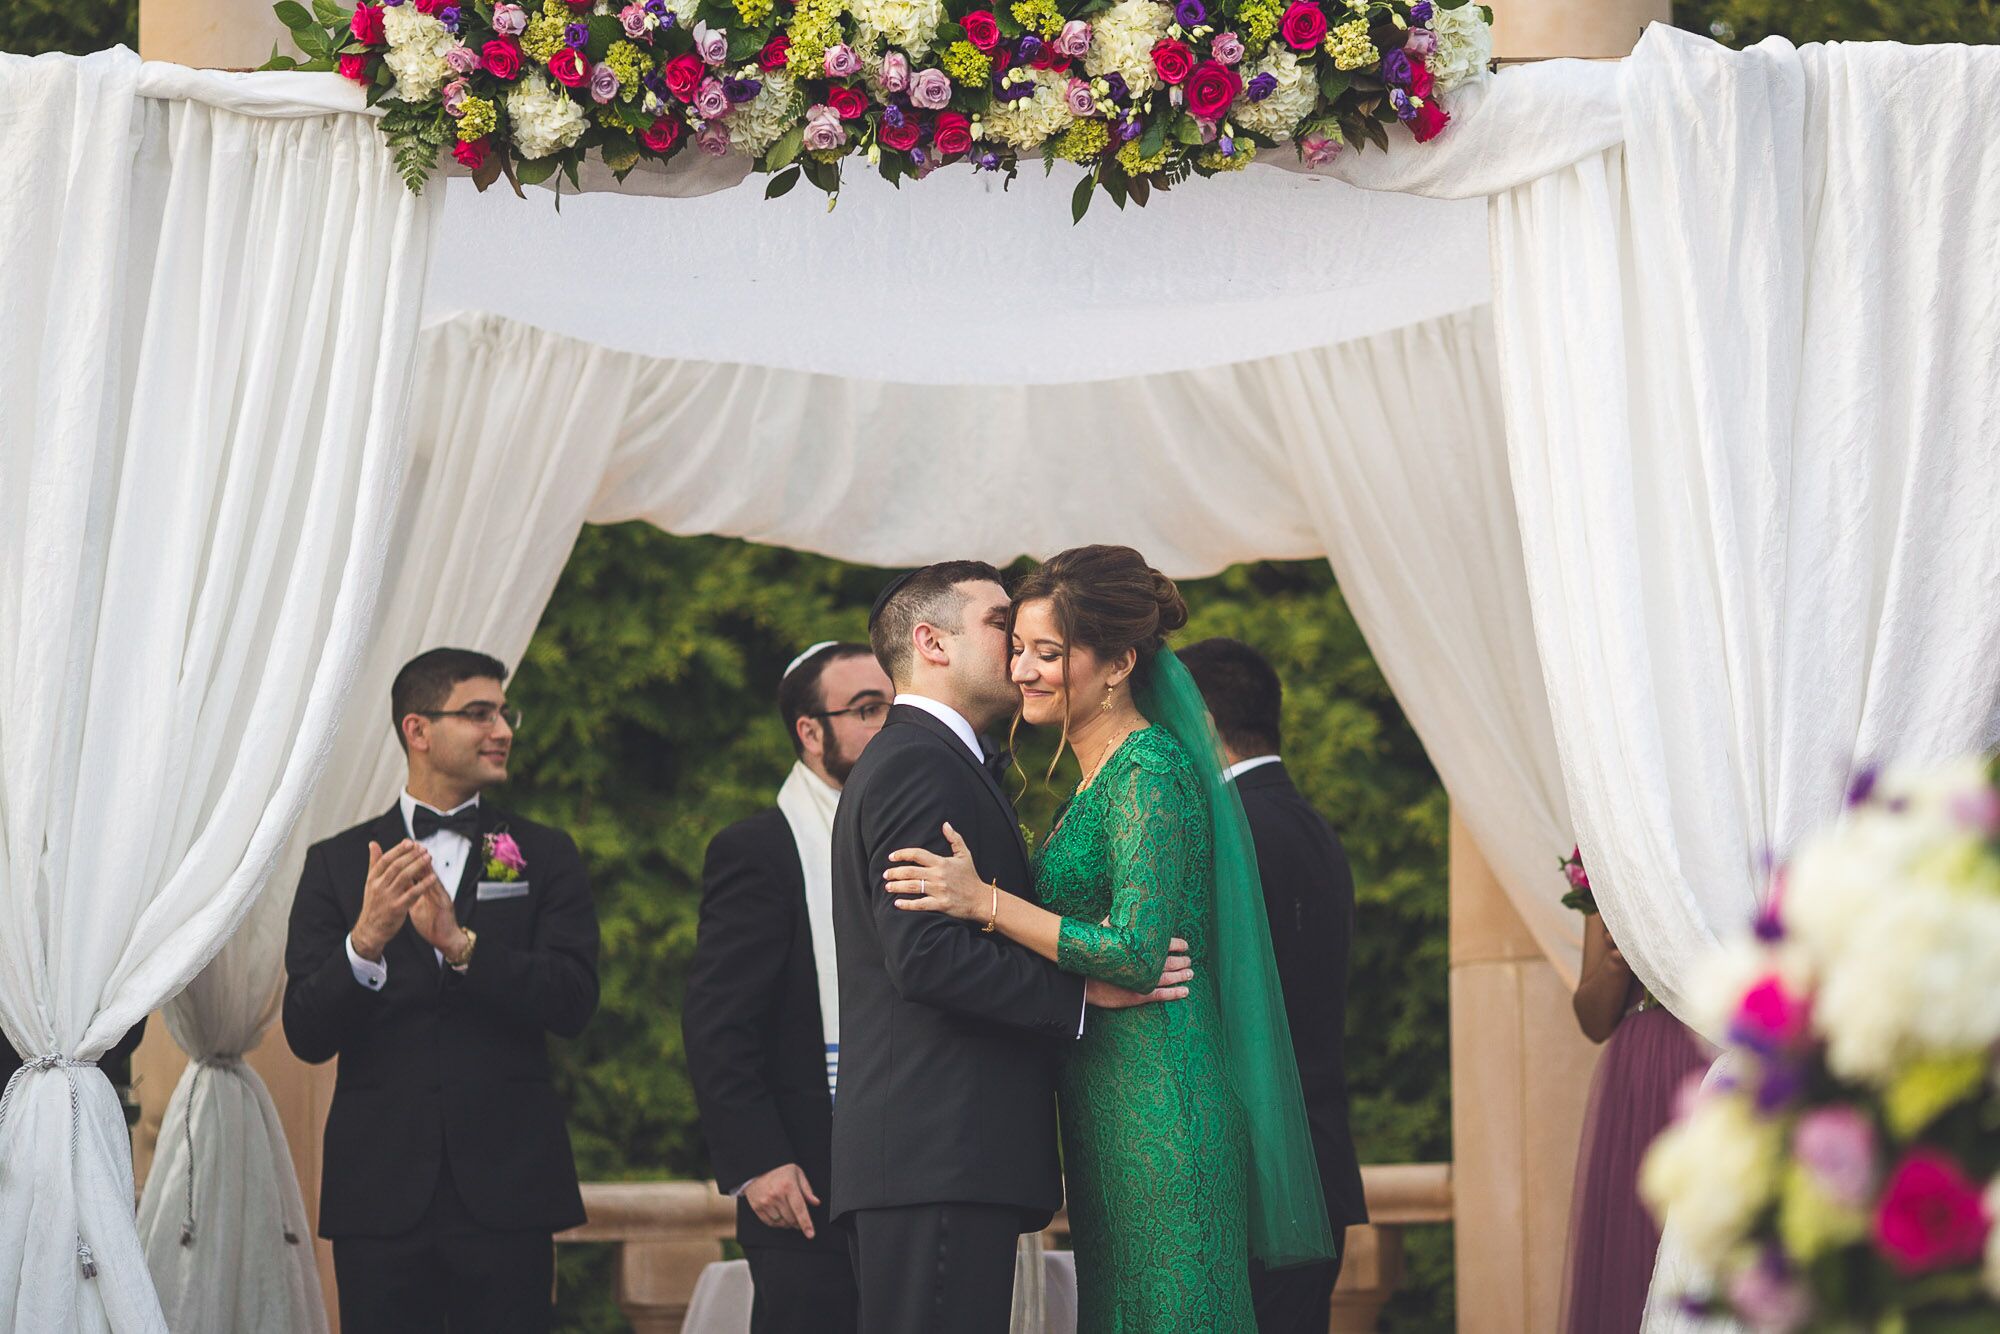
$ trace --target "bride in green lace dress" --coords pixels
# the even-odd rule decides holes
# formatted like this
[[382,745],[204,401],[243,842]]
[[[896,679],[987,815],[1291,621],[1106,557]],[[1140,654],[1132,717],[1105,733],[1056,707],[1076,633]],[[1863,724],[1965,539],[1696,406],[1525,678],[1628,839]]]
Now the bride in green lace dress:
[[1084,775],[1039,854],[1035,904],[982,881],[967,847],[947,825],[951,858],[912,848],[893,855],[889,887],[905,910],[946,912],[1029,947],[1066,970],[1141,992],[1160,980],[1171,947],[1191,960],[1185,999],[1091,1013],[1059,1085],[1069,1217],[1076,1258],[1080,1334],[1255,1331],[1246,1260],[1252,1253],[1274,1266],[1330,1257],[1332,1245],[1282,1008],[1247,829],[1197,690],[1163,642],[1188,616],[1177,589],[1128,547],[1083,547],[1054,556],[1015,589],[1012,673],[1026,723],[1061,727]]

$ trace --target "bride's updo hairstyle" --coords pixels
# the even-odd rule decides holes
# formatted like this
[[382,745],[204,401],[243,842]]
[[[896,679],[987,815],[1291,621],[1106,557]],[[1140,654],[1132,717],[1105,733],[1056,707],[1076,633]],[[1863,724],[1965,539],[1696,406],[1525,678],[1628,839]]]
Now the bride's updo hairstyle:
[[1114,545],[1089,545],[1062,551],[1023,577],[1013,588],[1012,605],[1047,600],[1064,643],[1063,667],[1065,684],[1063,741],[1066,745],[1074,698],[1068,691],[1070,650],[1081,645],[1102,659],[1115,659],[1128,649],[1136,650],[1137,664],[1130,680],[1134,690],[1149,677],[1154,657],[1165,645],[1167,637],[1184,626],[1189,618],[1186,604],[1173,581],[1153,567],[1134,548]]

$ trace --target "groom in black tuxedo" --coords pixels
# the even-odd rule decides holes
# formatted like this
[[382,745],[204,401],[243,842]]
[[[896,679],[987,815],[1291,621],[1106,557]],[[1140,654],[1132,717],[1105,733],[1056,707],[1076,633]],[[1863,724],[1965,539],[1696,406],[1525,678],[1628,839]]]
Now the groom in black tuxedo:
[[[1054,1104],[1056,1066],[1082,1030],[1085,1004],[1119,1007],[1156,1000],[1072,975],[998,935],[943,915],[898,910],[883,881],[891,852],[915,846],[950,854],[941,829],[947,821],[966,839],[981,873],[1007,892],[1033,898],[1030,862],[1014,812],[982,750],[978,735],[1011,717],[1019,699],[1009,680],[1009,601],[997,569],[979,562],[951,562],[920,569],[885,588],[870,616],[871,645],[898,692],[885,724],[850,773],[833,826],[833,906],[842,1029],[840,1080],[834,1110],[831,1209],[852,1226],[865,1334],[999,1334],[1008,1328],[1016,1237],[1045,1226],[1062,1201]],[[1185,968],[1186,958],[1169,957],[1168,973]]]
[[550,1323],[554,1232],[585,1221],[561,1103],[552,1082],[547,1035],[577,1036],[597,1005],[598,928],[586,875],[575,845],[565,833],[501,811],[480,798],[484,788],[504,781],[518,713],[505,706],[503,664],[481,653],[437,648],[407,663],[392,685],[392,717],[409,760],[405,791],[389,811],[310,848],[290,918],[282,1021],[291,1050],[308,1063],[340,1057],[325,1134],[319,1229],[333,1244],[342,1328],[354,1332],[547,1331]]

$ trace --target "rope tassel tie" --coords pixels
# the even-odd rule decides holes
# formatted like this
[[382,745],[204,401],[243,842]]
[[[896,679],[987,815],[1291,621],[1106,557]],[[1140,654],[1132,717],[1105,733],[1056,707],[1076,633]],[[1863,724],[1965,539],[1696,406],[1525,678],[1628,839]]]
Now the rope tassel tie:
[[[74,1070],[81,1068],[96,1068],[95,1060],[74,1060],[57,1053],[29,1058],[13,1073],[0,1097],[0,1126],[4,1124],[14,1096],[16,1085],[23,1075],[31,1071],[61,1070],[68,1084],[70,1107],[70,1152],[74,1164],[80,1132],[80,1103]],[[76,1252],[83,1278],[90,1281],[98,1276],[98,1268],[94,1254],[79,1229],[76,1240]]]

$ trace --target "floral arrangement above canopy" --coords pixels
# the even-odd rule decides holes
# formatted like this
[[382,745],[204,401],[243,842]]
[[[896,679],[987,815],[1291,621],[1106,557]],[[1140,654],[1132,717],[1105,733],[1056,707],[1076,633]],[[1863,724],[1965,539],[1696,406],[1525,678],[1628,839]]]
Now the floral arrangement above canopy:
[[1394,126],[1427,143],[1449,124],[1448,94],[1488,71],[1491,10],[1467,0],[993,0],[817,0],[543,0],[539,7],[486,0],[386,0],[345,9],[332,0],[275,7],[307,61],[274,54],[270,68],[336,68],[386,107],[382,124],[409,187],[419,191],[445,145],[483,187],[505,173],[516,185],[569,176],[593,154],[621,177],[643,161],[665,162],[684,152],[747,156],[772,177],[766,194],[782,195],[802,178],[835,195],[844,159],[858,155],[893,183],[959,161],[1012,176],[1023,159],[1068,160],[1086,168],[1072,205],[1080,219],[1097,187],[1122,207],[1194,176],[1241,170],[1262,151],[1288,145],[1308,167],[1324,165],[1346,146],[1387,145]]

